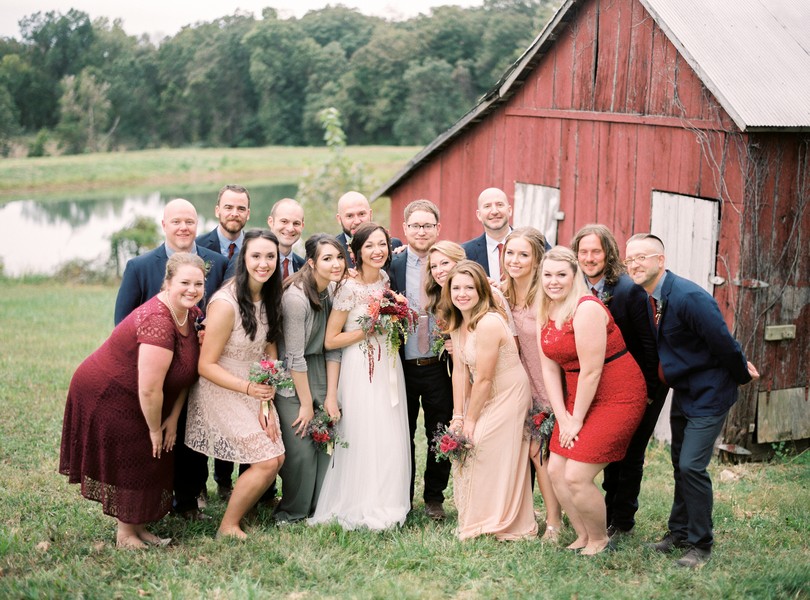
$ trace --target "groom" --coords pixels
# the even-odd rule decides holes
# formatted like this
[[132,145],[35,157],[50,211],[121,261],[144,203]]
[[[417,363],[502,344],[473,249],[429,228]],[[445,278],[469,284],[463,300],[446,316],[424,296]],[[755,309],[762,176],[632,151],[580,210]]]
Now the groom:
[[453,408],[452,389],[446,363],[431,350],[431,333],[436,324],[432,315],[425,312],[426,299],[424,289],[424,280],[427,272],[428,250],[437,241],[440,228],[438,206],[427,200],[416,200],[407,205],[404,211],[404,229],[407,243],[406,250],[393,256],[390,271],[391,287],[397,292],[406,296],[410,306],[419,313],[417,331],[409,336],[401,351],[407,399],[411,446],[411,470],[410,497],[413,504],[415,473],[414,441],[420,405],[424,412],[425,433],[428,441],[428,449],[424,477],[424,492],[425,512],[432,520],[441,520],[447,517],[443,508],[444,491],[448,483],[450,471],[450,461],[437,462],[431,441],[437,427],[449,424]]

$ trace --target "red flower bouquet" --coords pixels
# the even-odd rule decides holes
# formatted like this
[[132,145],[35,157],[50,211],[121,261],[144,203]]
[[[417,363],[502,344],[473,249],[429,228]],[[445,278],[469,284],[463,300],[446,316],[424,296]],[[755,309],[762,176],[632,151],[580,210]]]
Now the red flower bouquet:
[[[409,307],[407,298],[388,289],[370,295],[368,315],[359,316],[358,321],[367,337],[361,344],[361,348],[365,351],[368,357],[369,371],[369,381],[373,380],[375,342],[371,336],[379,335],[384,337],[386,346],[391,355],[395,355],[403,342],[407,340],[408,335],[416,330],[418,318],[418,313]],[[381,358],[381,344],[376,343],[377,361]]]
[[466,458],[473,449],[472,441],[466,436],[443,425],[439,425],[432,439],[433,447],[437,462],[443,460],[458,461],[462,466]]
[[329,455],[333,454],[334,447],[338,445],[344,448],[348,448],[348,443],[340,439],[335,429],[335,421],[327,413],[323,408],[318,408],[315,412],[314,416],[307,427],[306,434],[316,446],[317,449],[325,452]]
[[525,423],[527,437],[531,440],[539,443],[540,447],[541,460],[547,460],[549,455],[549,442],[556,420],[554,413],[547,409],[543,409],[537,400],[533,399],[532,406]]

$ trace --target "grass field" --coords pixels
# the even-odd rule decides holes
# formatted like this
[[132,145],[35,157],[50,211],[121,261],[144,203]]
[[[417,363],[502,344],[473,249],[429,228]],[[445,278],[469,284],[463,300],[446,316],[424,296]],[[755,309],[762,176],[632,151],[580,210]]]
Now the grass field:
[[[149,150],[21,159],[0,159],[0,203],[22,197],[39,198],[80,194],[84,197],[92,196],[93,192],[111,188],[133,191],[167,186],[209,190],[213,184],[218,189],[222,181],[237,181],[249,187],[256,184],[297,183],[306,168],[325,162],[328,151],[326,147],[263,147],[238,149],[228,148],[204,149],[197,148]],[[366,164],[371,177],[380,183],[392,175],[420,149],[415,147],[396,147],[352,146],[344,151],[352,161]]]
[[[0,280],[0,290],[0,464],[0,598],[423,598],[672,598],[717,599],[810,598],[810,457],[807,453],[773,463],[732,466],[712,464],[716,500],[714,517],[717,545],[711,562],[704,569],[690,573],[674,566],[671,559],[645,551],[642,544],[662,534],[671,498],[671,474],[666,447],[650,446],[636,534],[622,541],[618,553],[596,559],[581,557],[535,541],[503,543],[484,538],[460,544],[453,535],[455,511],[449,501],[450,520],[436,526],[417,510],[401,530],[384,533],[344,532],[336,527],[274,526],[264,511],[250,525],[248,542],[214,539],[217,521],[189,525],[170,516],[154,526],[154,531],[177,541],[171,548],[123,552],[114,548],[114,521],[101,513],[99,505],[82,499],[77,486],[70,486],[56,471],[66,390],[74,368],[107,337],[112,327],[113,287],[73,287],[53,283]],[[214,498],[207,509],[218,520],[225,506]],[[424,463],[424,441],[418,447]]]

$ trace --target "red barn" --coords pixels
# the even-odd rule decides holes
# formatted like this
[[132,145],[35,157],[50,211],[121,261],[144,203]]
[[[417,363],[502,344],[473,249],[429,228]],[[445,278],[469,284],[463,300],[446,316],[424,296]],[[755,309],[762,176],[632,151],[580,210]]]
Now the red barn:
[[523,55],[476,107],[419,153],[397,175],[373,195],[392,198],[392,232],[401,235],[401,211],[410,200],[428,197],[442,209],[443,237],[464,242],[482,232],[474,212],[479,191],[487,187],[501,187],[514,202],[514,225],[535,225],[553,242],[568,244],[576,230],[588,222],[603,222],[613,230],[621,246],[632,233],[652,230],[667,244],[667,264],[673,271],[694,280],[714,294],[734,334],[763,375],[761,381],[745,387],[727,422],[724,441],[748,446],[810,437],[807,366],[810,362],[808,262],[810,158],[810,3],[787,0],[567,0]]

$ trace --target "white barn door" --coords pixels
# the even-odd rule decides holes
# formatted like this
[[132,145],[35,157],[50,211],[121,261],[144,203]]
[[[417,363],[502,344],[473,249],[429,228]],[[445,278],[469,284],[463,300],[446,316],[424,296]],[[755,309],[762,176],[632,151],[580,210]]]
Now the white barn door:
[[558,221],[561,217],[559,213],[560,201],[560,190],[556,188],[538,185],[516,182],[513,217],[514,227],[527,226],[535,227],[543,233],[549,245],[553,246],[557,244],[557,233]]
[[[655,191],[653,190],[650,232],[663,240],[665,247],[666,267],[676,274],[693,281],[713,295],[714,285],[709,281],[714,274],[719,227],[719,203],[714,200]],[[671,438],[669,419],[672,392],[669,393],[654,432],[656,439],[670,442]]]

